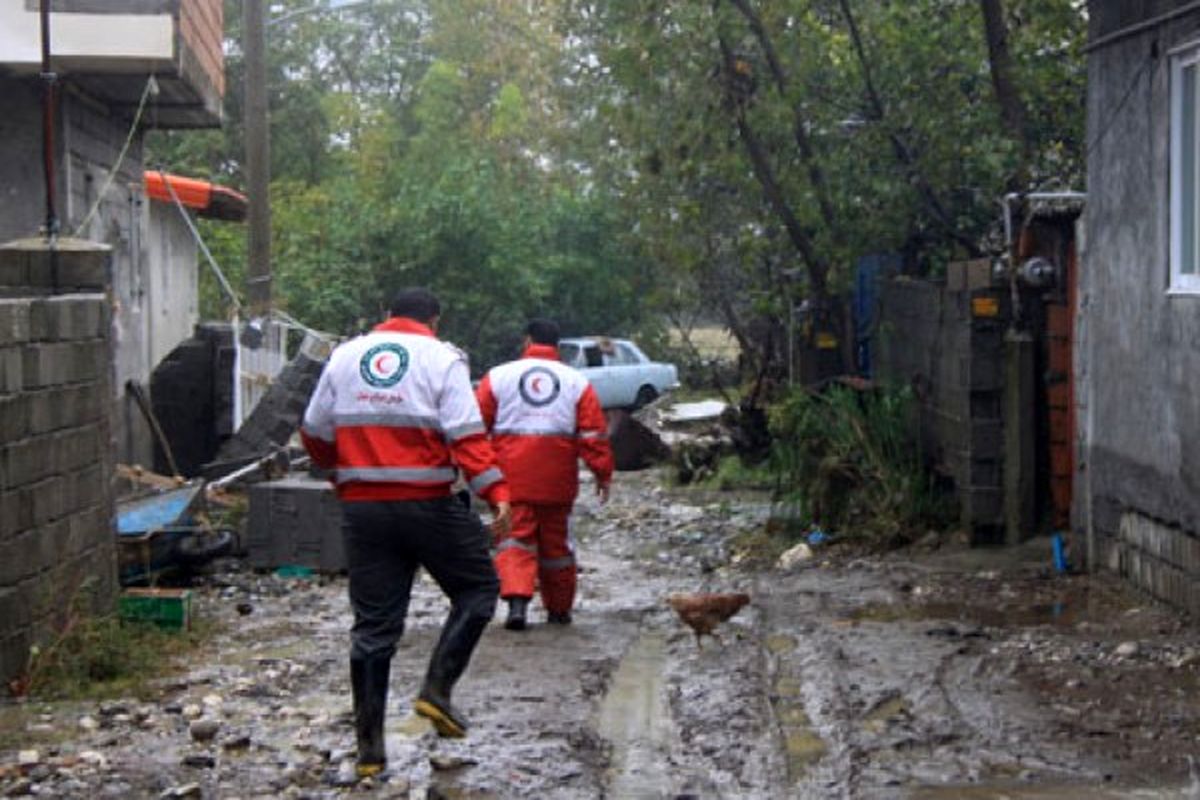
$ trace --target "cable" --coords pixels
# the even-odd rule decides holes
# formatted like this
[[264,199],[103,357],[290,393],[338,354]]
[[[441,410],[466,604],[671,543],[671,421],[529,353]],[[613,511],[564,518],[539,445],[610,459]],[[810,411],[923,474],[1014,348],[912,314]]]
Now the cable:
[[92,206],[75,230],[73,236],[78,237],[99,209],[100,205],[116,176],[138,129],[147,99],[152,94],[157,95],[158,87],[155,77],[150,75],[143,90],[136,113],[123,145],[118,155],[116,162],[111,169]]
[[235,314],[240,310],[242,305],[239,298],[217,263],[186,210],[179,199],[166,172],[160,168],[159,172],[164,178],[163,182],[167,189],[173,202],[202,252],[234,308]]
[[1094,149],[1100,144],[1112,127],[1140,81],[1141,77],[1148,65],[1157,61],[1153,56],[1148,56],[1141,64],[1133,76],[1124,94],[1100,129],[1095,137],[1088,145],[1085,152],[1085,160],[1092,155]]

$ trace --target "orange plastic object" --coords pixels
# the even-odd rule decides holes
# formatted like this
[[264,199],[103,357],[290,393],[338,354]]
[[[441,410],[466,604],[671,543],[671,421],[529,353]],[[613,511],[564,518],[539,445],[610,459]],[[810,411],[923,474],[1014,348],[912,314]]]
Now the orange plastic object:
[[211,197],[213,185],[209,182],[155,171],[144,171],[144,181],[147,197],[167,203],[173,202],[170,192],[167,187],[168,182],[181,203],[185,206],[197,209],[204,209],[208,207]]

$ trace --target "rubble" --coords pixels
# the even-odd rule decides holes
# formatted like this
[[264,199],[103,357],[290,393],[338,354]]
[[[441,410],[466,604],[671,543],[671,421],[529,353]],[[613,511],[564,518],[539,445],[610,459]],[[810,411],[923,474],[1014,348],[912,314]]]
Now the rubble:
[[[171,678],[155,683],[152,701],[121,697],[101,703],[27,705],[16,734],[21,750],[0,750],[0,792],[59,796],[192,797],[273,797],[338,797],[350,786],[382,796],[610,796],[640,780],[646,795],[716,797],[882,796],[968,788],[983,797],[1028,789],[1046,796],[1106,796],[1113,787],[1176,791],[1189,780],[1183,755],[1194,750],[1200,723],[1200,635],[1160,609],[1109,590],[1103,579],[1050,575],[1042,556],[1034,568],[1015,570],[979,553],[955,570],[900,554],[838,562],[835,548],[818,544],[820,568],[803,569],[806,540],[791,570],[767,561],[760,572],[731,563],[748,537],[762,536],[773,507],[765,496],[666,489],[645,475],[617,476],[607,507],[584,491],[574,521],[581,574],[576,623],[563,631],[546,626],[536,601],[531,629],[517,638],[496,624],[486,635],[456,698],[473,722],[470,740],[446,743],[407,711],[448,606],[427,575],[416,581],[404,639],[394,660],[388,716],[389,780],[363,784],[353,777],[354,736],[346,674],[346,633],[351,623],[344,576],[319,574],[298,581],[224,562],[195,579],[197,615],[216,621],[212,642]],[[700,650],[663,600],[673,592],[723,592],[741,589],[754,599]],[[95,730],[79,727],[81,715],[99,721]],[[953,557],[949,544],[936,557]]]
[[813,552],[810,546],[804,542],[800,542],[783,552],[780,556],[777,563],[778,568],[785,571],[789,570],[802,563],[810,561],[813,557]]

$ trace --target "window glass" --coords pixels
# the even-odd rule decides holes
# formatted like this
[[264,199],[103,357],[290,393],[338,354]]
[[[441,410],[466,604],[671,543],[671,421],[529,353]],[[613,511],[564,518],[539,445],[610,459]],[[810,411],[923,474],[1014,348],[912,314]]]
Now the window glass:
[[1194,274],[1196,270],[1196,187],[1197,174],[1196,133],[1196,62],[1182,68],[1181,83],[1180,136],[1181,144],[1179,177],[1181,195],[1180,199],[1179,230],[1180,241],[1178,270],[1180,274]]
[[1170,197],[1170,292],[1180,294],[1200,294],[1200,151],[1200,94],[1200,46],[1194,46],[1175,55],[1171,63],[1171,143],[1169,173]]
[[615,347],[615,355],[616,363],[627,365],[633,365],[639,363],[639,359],[634,351],[628,344],[622,343],[618,343]]
[[559,349],[560,360],[564,363],[571,366],[582,366],[581,350],[578,344],[568,343],[566,344],[560,344]]
[[591,367],[596,367],[603,366],[603,358],[600,350],[597,346],[592,345],[585,347],[584,351],[586,360],[586,366]]

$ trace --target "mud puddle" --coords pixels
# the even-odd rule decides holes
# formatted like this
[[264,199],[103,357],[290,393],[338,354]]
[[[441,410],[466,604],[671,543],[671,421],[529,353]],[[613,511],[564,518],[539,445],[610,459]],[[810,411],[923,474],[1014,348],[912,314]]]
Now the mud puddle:
[[[440,740],[409,710],[447,607],[438,589],[424,578],[415,587],[406,633],[394,660],[386,726],[391,781],[352,789],[354,796],[589,799],[673,797],[734,798],[1185,798],[1190,787],[1186,755],[1200,752],[1200,633],[1097,579],[1001,571],[976,554],[962,570],[872,558],[814,563],[794,572],[751,569],[735,559],[737,537],[766,524],[762,504],[661,490],[651,473],[618,476],[611,503],[602,508],[585,492],[576,511],[581,577],[574,625],[550,627],[535,600],[532,628],[519,634],[491,625],[454,697],[473,727],[467,740]],[[198,612],[220,626],[209,648],[147,700],[36,704],[0,715],[0,792],[83,798],[180,796],[340,798],[349,790],[328,780],[341,764],[354,762],[345,648],[350,619],[344,578],[305,582],[234,570],[196,588]],[[753,601],[700,648],[689,629],[663,603],[671,591],[749,591]]]
[[660,633],[643,633],[634,642],[619,664],[607,693],[601,702],[596,717],[596,731],[611,745],[610,766],[608,773],[608,795],[615,798],[657,798],[669,795],[672,782],[666,766],[666,759],[672,736],[670,715],[665,693],[666,637]]

